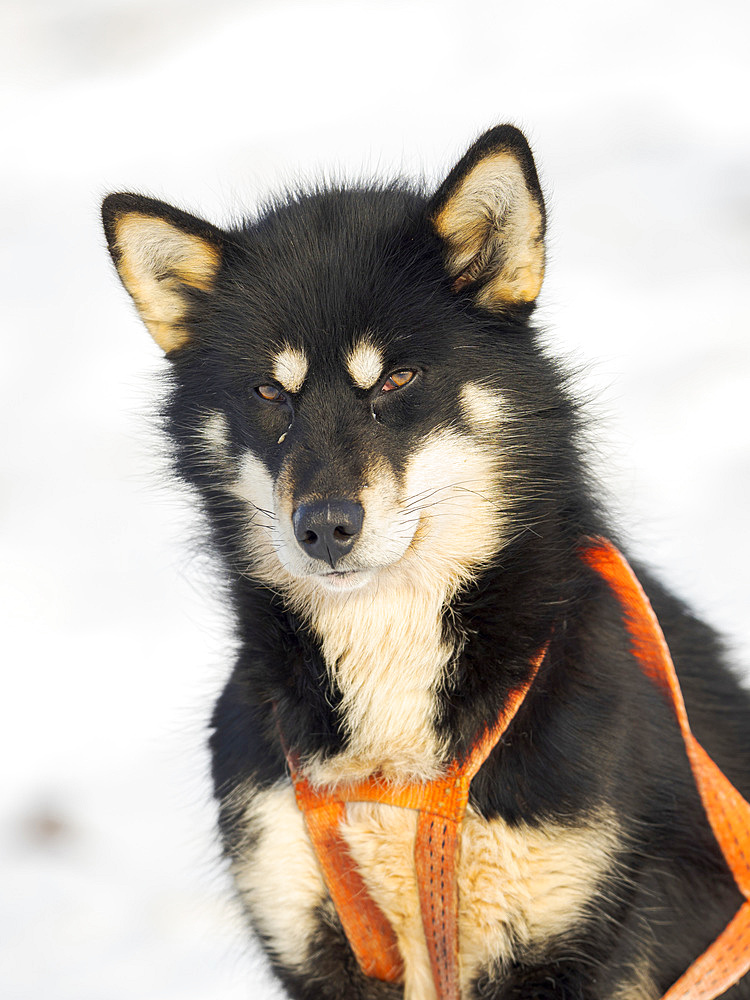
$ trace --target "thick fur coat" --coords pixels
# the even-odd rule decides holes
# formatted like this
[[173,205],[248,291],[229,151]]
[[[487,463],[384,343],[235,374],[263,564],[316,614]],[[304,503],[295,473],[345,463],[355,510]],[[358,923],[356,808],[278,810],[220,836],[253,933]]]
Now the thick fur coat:
[[[582,537],[614,534],[596,499],[580,450],[578,413],[564,371],[541,350],[531,317],[544,274],[545,208],[533,160],[522,133],[503,125],[481,136],[434,194],[399,183],[294,193],[238,227],[225,231],[145,196],[114,194],[104,201],[104,226],[118,273],[150,331],[169,358],[172,389],[164,416],[179,475],[196,489],[229,580],[239,648],[236,665],[214,712],[211,748],[223,843],[246,913],[291,997],[327,1000],[428,1000],[435,996],[417,899],[413,854],[415,813],[373,803],[349,805],[343,834],[368,888],[395,930],[405,965],[403,985],[386,984],[360,972],[327,893],[290,784],[280,732],[310,781],[322,787],[378,774],[392,782],[433,779],[495,721],[511,688],[526,676],[536,652],[550,640],[538,678],[508,733],[475,778],[461,836],[458,872],[461,989],[464,999],[657,1000],[724,927],[742,901],[706,822],[673,715],[633,659],[618,601],[576,554]],[[717,636],[643,570],[638,570],[674,656],[694,733],[744,795],[750,793],[750,701],[724,662]],[[726,997],[750,997],[750,984],[742,981]]]

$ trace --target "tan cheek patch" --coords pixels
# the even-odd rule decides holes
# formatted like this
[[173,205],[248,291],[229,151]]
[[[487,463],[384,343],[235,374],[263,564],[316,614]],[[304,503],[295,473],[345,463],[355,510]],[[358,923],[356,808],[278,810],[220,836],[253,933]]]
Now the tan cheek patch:
[[281,564],[276,548],[279,537],[279,519],[285,516],[279,510],[275,495],[273,478],[263,463],[252,452],[248,451],[239,457],[234,478],[229,486],[230,491],[245,503],[247,510],[247,519],[243,542],[248,561],[248,569],[252,577],[272,587],[277,587],[287,582],[289,576]]
[[412,517],[421,519],[412,546],[414,569],[419,575],[423,586],[431,590],[440,589],[446,600],[496,554],[503,542],[503,512],[508,502],[504,494],[497,448],[466,434],[442,429],[430,435],[413,456],[406,470],[404,482],[404,505]]
[[383,566],[393,563],[403,555],[411,541],[413,534],[413,525],[408,518],[403,518],[400,514],[399,500],[400,492],[399,484],[391,464],[381,456],[372,456],[368,462],[363,475],[364,484],[358,496],[365,510],[365,520],[362,535],[357,544],[356,555],[363,565]]
[[269,517],[274,517],[273,480],[270,473],[261,460],[250,451],[246,451],[240,458],[237,478],[233,484],[233,492],[250,506],[252,510],[265,513]]
[[228,461],[229,437],[229,429],[227,419],[224,413],[220,411],[210,411],[207,415],[200,430],[201,439],[206,448],[217,461],[223,464]]
[[468,422],[480,432],[488,432],[498,429],[503,416],[504,402],[501,395],[476,383],[467,383],[462,387],[460,399],[462,411]]
[[276,356],[273,363],[273,371],[274,377],[287,391],[295,393],[301,390],[308,371],[308,358],[302,349],[287,347]]
[[122,280],[133,299],[146,326],[159,346],[167,353],[183,345],[189,336],[182,324],[188,307],[181,289],[185,284],[207,292],[211,288],[220,264],[220,253],[217,247],[196,236],[186,233],[164,220],[133,212],[120,217],[116,223],[116,242],[119,255],[117,266]]
[[353,347],[346,357],[346,363],[348,371],[356,385],[363,389],[370,389],[377,383],[383,371],[384,359],[382,351],[370,342],[363,340]]

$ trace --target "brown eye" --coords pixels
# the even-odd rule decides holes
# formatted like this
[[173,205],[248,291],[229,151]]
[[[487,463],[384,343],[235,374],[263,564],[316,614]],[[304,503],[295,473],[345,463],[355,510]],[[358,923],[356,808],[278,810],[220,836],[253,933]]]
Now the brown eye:
[[269,402],[280,403],[286,400],[285,394],[274,385],[269,384],[267,385],[261,385],[256,387],[255,391],[261,398]]
[[386,392],[401,388],[413,380],[416,374],[415,370],[403,370],[390,375],[383,385],[381,391]]

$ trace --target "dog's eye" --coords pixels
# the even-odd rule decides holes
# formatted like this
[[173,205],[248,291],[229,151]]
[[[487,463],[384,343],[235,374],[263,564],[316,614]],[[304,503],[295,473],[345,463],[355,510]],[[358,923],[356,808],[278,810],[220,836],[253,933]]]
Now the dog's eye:
[[399,389],[411,382],[417,373],[413,370],[403,370],[390,375],[383,385],[381,391],[387,392]]
[[282,391],[272,384],[256,386],[255,391],[264,401],[275,403],[282,403],[286,401],[286,396]]

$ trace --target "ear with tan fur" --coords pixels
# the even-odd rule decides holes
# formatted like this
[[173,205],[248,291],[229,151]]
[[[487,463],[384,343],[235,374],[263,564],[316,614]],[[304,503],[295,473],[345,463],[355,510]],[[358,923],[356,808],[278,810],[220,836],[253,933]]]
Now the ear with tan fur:
[[190,289],[211,292],[221,263],[223,235],[221,230],[159,201],[131,194],[113,194],[105,198],[102,207],[104,227],[110,251],[122,282],[133,299],[144,322],[157,344],[168,354],[187,343],[190,334],[185,322],[190,307]]
[[477,304],[491,311],[502,311],[510,307],[532,303],[539,293],[544,275],[545,258],[544,241],[546,216],[543,199],[531,151],[523,134],[513,126],[501,125],[487,132],[474,144],[451,172],[434,197],[431,206],[431,218],[440,237],[444,240],[446,266],[453,279],[455,292],[473,285]]

